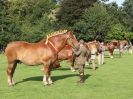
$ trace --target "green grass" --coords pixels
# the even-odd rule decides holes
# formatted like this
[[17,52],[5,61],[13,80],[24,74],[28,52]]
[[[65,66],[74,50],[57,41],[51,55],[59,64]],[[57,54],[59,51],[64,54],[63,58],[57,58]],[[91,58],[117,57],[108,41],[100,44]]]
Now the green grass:
[[43,74],[41,70],[42,66],[34,66],[36,67],[25,66],[22,64],[18,64],[18,66],[15,73],[14,78],[17,83],[16,86],[12,87],[8,87],[7,84],[6,72],[7,64],[6,59],[4,55],[0,55],[0,99],[133,99],[133,56],[127,53],[121,58],[117,57],[113,59],[105,58],[105,62],[107,63],[99,67],[96,71],[93,71],[87,67],[86,67],[85,71],[86,77],[87,78],[85,84],[81,85],[76,83],[78,79],[78,71],[73,73],[69,70],[68,65],[66,62],[62,63],[62,67],[53,71],[52,72],[52,78],[54,82],[54,85],[48,86],[43,86],[42,81]]

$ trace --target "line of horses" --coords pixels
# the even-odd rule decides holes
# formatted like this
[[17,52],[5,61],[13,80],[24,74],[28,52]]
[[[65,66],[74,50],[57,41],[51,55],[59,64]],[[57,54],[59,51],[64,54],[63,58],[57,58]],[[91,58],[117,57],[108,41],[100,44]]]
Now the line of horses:
[[[5,49],[5,54],[7,58],[8,62],[7,73],[7,81],[9,86],[11,86],[15,85],[15,83],[13,79],[13,75],[15,71],[16,67],[19,62],[21,62],[29,66],[34,66],[40,64],[44,65],[43,66],[43,69],[42,69],[44,73],[43,80],[43,84],[45,85],[49,85],[53,83],[52,79],[51,78],[51,70],[54,68],[60,67],[60,61],[65,60],[69,60],[71,64],[71,70],[74,71],[75,71],[74,66],[74,61],[75,57],[73,54],[73,47],[74,49],[77,44],[78,46],[78,41],[72,31],[62,30],[64,31],[59,31],[54,33],[50,36],[49,36],[45,39],[43,39],[40,41],[36,43],[30,43],[23,41],[17,41],[9,43]],[[87,48],[90,52],[93,50],[95,50],[95,52],[97,55],[101,53],[102,52],[101,47],[101,43],[96,41],[92,41],[92,42],[85,43]],[[113,52],[116,47],[119,48],[120,48],[120,42],[113,41],[105,45],[105,46],[108,50],[110,53],[110,55],[113,55]],[[127,44],[123,43],[121,43],[125,46],[127,46]],[[90,56],[88,59],[90,59],[91,55]]]

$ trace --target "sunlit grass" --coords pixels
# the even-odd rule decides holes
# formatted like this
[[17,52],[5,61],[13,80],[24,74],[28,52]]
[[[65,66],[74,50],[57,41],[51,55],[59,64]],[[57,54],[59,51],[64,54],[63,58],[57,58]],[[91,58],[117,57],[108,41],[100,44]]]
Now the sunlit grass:
[[33,67],[25,66],[22,64],[18,64],[18,66],[15,72],[14,78],[17,84],[13,87],[8,87],[7,84],[6,72],[7,64],[6,59],[4,55],[0,55],[0,99],[52,99],[133,99],[133,56],[127,53],[121,58],[117,57],[117,53],[115,59],[105,58],[105,64],[101,66],[97,66],[99,67],[96,71],[92,71],[92,69],[88,68],[87,66],[85,70],[86,78],[87,78],[85,84],[80,85],[75,82],[78,80],[78,71],[76,72],[71,72],[69,69],[69,64],[65,62],[62,63],[62,67],[53,71],[52,72],[52,78],[54,82],[54,85],[48,86],[43,86],[42,81],[43,74],[41,70],[42,66],[37,66]]

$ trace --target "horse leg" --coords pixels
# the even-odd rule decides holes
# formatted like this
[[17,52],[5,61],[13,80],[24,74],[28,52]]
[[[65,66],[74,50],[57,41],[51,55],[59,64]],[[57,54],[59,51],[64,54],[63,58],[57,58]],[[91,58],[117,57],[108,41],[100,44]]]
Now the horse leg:
[[100,52],[98,55],[98,64],[101,65],[102,63],[101,64],[102,60],[102,54]]
[[132,45],[129,49],[129,53],[132,54],[133,54],[133,49]]
[[74,56],[69,60],[71,65],[70,68],[71,71],[74,72],[76,71],[74,67],[74,64],[75,60]]
[[96,70],[96,66],[95,59],[92,59],[92,69],[95,70]]
[[43,83],[44,85],[48,85],[48,66],[45,67],[44,65],[43,70],[44,74],[43,79]]
[[113,48],[111,51],[111,58],[114,58],[113,54],[114,50]]
[[48,85],[53,83],[51,79],[51,75],[50,77],[51,73],[51,69],[53,69],[49,66],[45,66],[47,67],[44,67],[44,72],[43,83],[44,85]]
[[110,58],[114,58],[113,55],[113,51],[111,50],[110,49],[109,54]]
[[48,70],[48,84],[51,84],[49,85],[53,84],[53,82],[51,78],[51,72],[53,64],[52,66],[51,64]]
[[74,67],[74,62],[70,61],[71,66],[70,67],[71,71],[74,72],[76,71]]
[[102,57],[102,64],[104,64],[104,52],[100,53],[102,54],[101,59]]
[[71,71],[74,72],[76,71],[74,67],[72,66],[70,66]]
[[17,62],[10,62],[12,63],[8,63],[7,72],[8,77],[7,81],[9,86],[11,86],[15,85],[15,82],[13,80],[13,75],[15,71],[17,64]]

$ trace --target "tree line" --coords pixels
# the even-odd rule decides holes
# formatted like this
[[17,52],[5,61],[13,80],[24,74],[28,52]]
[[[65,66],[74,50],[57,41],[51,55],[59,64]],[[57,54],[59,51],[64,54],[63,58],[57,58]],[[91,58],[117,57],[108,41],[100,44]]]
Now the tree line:
[[133,41],[133,0],[125,0],[122,6],[120,8],[115,2],[109,3],[105,3],[109,0],[0,0],[0,46],[4,46],[9,42],[18,40],[22,40],[30,42],[36,42],[43,38],[48,34],[54,31],[61,29],[68,29],[73,30],[76,35],[77,39],[83,39],[86,41],[88,41],[96,39],[102,41],[109,41],[113,39],[117,39],[120,40],[125,39]]

